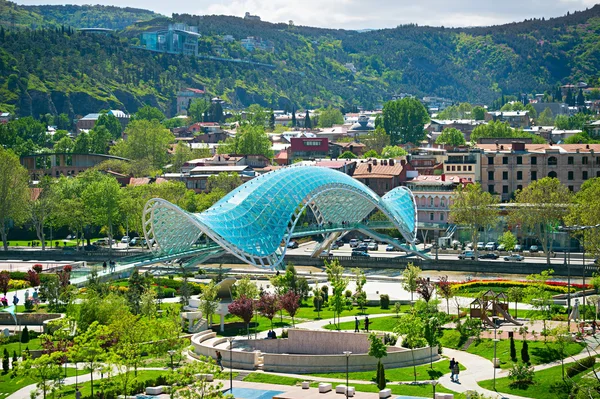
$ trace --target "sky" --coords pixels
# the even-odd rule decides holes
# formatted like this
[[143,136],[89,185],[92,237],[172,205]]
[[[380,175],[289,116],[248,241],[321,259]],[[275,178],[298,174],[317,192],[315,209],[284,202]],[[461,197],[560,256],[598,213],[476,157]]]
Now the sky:
[[421,25],[454,27],[494,25],[534,18],[563,16],[568,11],[584,10],[588,7],[592,7],[598,0],[413,0],[210,0],[110,0],[106,1],[74,0],[15,0],[19,4],[86,4],[95,3],[105,5],[125,6],[148,9],[169,16],[173,13],[186,13],[196,15],[209,15],[216,14],[242,16],[247,12],[260,16],[263,21],[288,23],[291,19],[297,25],[304,25],[328,28],[355,29],[368,29],[391,28],[401,24],[415,23]]

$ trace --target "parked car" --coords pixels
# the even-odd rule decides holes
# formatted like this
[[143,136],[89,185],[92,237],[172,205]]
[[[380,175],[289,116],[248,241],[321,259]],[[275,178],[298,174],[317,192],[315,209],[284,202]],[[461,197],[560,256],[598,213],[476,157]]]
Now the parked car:
[[353,250],[351,256],[356,257],[370,257],[370,255],[366,252],[365,251]]
[[85,251],[96,251],[100,248],[96,245],[85,245],[84,248]]
[[339,246],[337,242],[335,244],[334,242],[331,246],[331,250],[335,250],[339,249]]
[[388,244],[386,248],[386,252],[395,252],[400,251],[399,249],[394,246],[390,244]]
[[415,238],[414,243],[416,245],[417,245],[421,244],[421,241],[417,238]]
[[497,250],[500,251],[505,251],[505,246],[504,244],[500,244],[499,246],[498,244]]
[[530,253],[535,253],[539,252],[539,249],[537,245],[532,245],[529,250]]
[[463,251],[458,256],[459,259],[468,259],[475,260],[475,253],[472,251]]
[[522,252],[522,246],[519,244],[517,244],[513,249],[514,252]]
[[113,238],[112,240],[108,238],[102,238],[97,240],[93,243],[92,243],[93,245],[102,246],[108,246],[111,241],[113,245],[115,244],[115,240]]
[[129,247],[133,247],[139,245],[140,245],[141,241],[139,237],[135,237],[131,239],[128,244]]
[[472,250],[473,248],[473,244],[471,242],[467,242],[466,244],[465,242],[465,248],[470,249]]
[[507,261],[523,261],[524,259],[524,257],[522,255],[518,254],[511,254],[509,255],[504,257],[504,260]]
[[74,235],[70,234],[68,235],[67,235],[66,239],[69,240],[74,239],[77,237],[73,234]]
[[291,241],[287,244],[287,248],[292,249],[298,248],[299,244],[298,245],[297,241]]
[[320,255],[322,257],[332,257],[333,255],[332,253],[326,250],[324,251],[322,251]]
[[367,244],[372,242],[375,241],[369,238],[366,238],[362,240],[363,243],[367,243]]
[[123,236],[121,240],[121,243],[125,243],[125,244],[129,243],[130,239],[130,237],[128,236]]
[[456,240],[454,240],[451,242],[451,246],[453,247],[455,246],[457,247],[461,245],[460,241]]
[[492,251],[496,250],[496,243],[492,242],[488,242],[485,246],[485,250],[490,251]]
[[500,256],[493,252],[487,252],[489,253],[485,253],[478,255],[479,260],[480,259],[498,259],[499,257]]
[[485,249],[485,243],[483,242],[478,242],[477,245],[477,250],[481,250],[480,251]]
[[368,244],[364,243],[361,243],[357,245],[355,249],[361,251],[368,252],[369,248],[368,249]]
[[378,244],[376,242],[372,241],[373,242],[369,242],[367,248],[369,249],[367,250],[377,251],[378,249]]
[[360,241],[357,239],[351,239],[349,243],[351,248],[355,248],[359,245]]

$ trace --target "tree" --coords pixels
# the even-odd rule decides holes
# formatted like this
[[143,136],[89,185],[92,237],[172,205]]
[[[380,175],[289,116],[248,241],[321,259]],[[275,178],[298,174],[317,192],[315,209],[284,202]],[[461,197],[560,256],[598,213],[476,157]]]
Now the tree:
[[149,282],[148,278],[144,275],[140,274],[137,266],[132,272],[128,280],[128,286],[127,297],[131,311],[134,315],[140,314],[141,310],[141,302],[142,296],[149,288]]
[[[384,148],[390,145],[390,137],[382,127],[377,127],[374,131],[368,134],[361,138],[361,141],[366,145],[369,150],[373,150],[378,154],[382,152]],[[365,157],[368,158],[367,153],[369,152],[365,153]],[[379,156],[375,155],[374,157],[376,158]]]
[[429,120],[429,116],[426,109],[420,101],[414,98],[407,97],[399,100],[385,102],[382,113],[383,117],[383,127],[390,136],[392,145],[396,145],[400,143],[417,143],[425,137],[424,130],[424,126]]
[[271,325],[271,329],[273,329],[273,319],[276,314],[282,307],[279,299],[275,294],[265,293],[259,297],[256,305],[258,312],[264,317],[270,320]]
[[417,378],[416,369],[416,364],[414,356],[414,349],[425,346],[427,342],[424,337],[424,322],[413,312],[402,316],[394,329],[396,333],[400,334],[404,336],[402,346],[410,349],[413,360],[413,367],[414,381],[416,382]]
[[543,329],[541,333],[544,337],[545,343],[550,332],[547,326],[547,320],[551,319],[552,315],[552,310],[553,301],[551,292],[547,288],[546,282],[551,279],[554,269],[547,269],[538,274],[532,274],[527,276],[527,280],[531,282],[525,290],[526,297],[528,297],[531,306],[538,311],[530,317],[533,319],[541,319],[543,322]]
[[530,360],[530,356],[528,350],[528,342],[525,340],[523,340],[521,352],[521,358],[524,364],[529,364]]
[[128,140],[120,140],[111,148],[110,153],[113,155],[119,156],[133,160],[146,162],[156,169],[159,169],[167,163],[168,157],[167,152],[171,143],[175,141],[174,136],[169,130],[164,128],[158,121],[137,120],[129,123],[125,131]]
[[345,151],[338,157],[341,159],[356,159],[357,157],[355,154],[349,151]]
[[218,147],[218,154],[249,155],[262,155],[269,159],[273,158],[272,144],[264,130],[264,126],[244,125],[239,127],[236,136],[228,139]]
[[[600,223],[600,178],[593,178],[584,182],[581,187],[580,191],[573,196],[573,202],[566,217],[564,218],[567,225],[591,226]],[[585,240],[586,252],[592,253],[596,256],[600,254],[600,236],[592,229],[577,232],[578,239]]]
[[454,291],[452,287],[452,283],[448,280],[448,276],[441,276],[437,284],[437,292],[440,297],[446,299],[447,305],[447,314],[450,315],[449,308],[449,301],[454,295]]
[[511,334],[510,339],[510,356],[512,361],[515,362],[517,361],[516,352],[516,350],[514,338]]
[[508,218],[513,225],[520,224],[524,231],[528,230],[534,234],[539,240],[546,255],[547,264],[550,264],[550,258],[552,249],[554,225],[558,224],[567,213],[571,200],[571,194],[567,187],[561,184],[559,180],[555,178],[546,177],[533,182],[528,186],[521,190],[517,191],[513,203],[516,205],[510,213]]
[[429,280],[425,278],[419,277],[417,280],[417,286],[416,291],[425,301],[428,305],[435,291],[435,287]]
[[433,347],[439,344],[439,340],[443,335],[442,325],[438,317],[432,316],[426,320],[425,324],[424,337],[428,344],[430,348],[430,366],[433,370]]
[[507,292],[507,296],[509,301],[514,301],[515,303],[515,316],[514,314],[515,320],[518,316],[518,311],[517,306],[519,301],[523,300],[525,296],[524,293],[524,289],[521,287],[510,287]]
[[144,120],[151,121],[155,120],[161,123],[165,118],[165,116],[158,108],[146,105],[140,108],[139,108],[137,112],[133,115],[132,120]]
[[104,125],[94,126],[94,129],[90,131],[89,136],[89,148],[91,153],[100,154],[107,154],[108,150],[109,144],[112,138],[111,133]]
[[549,334],[553,337],[552,342],[557,355],[561,359],[561,363],[562,379],[565,379],[564,359],[568,356],[567,347],[572,341],[570,333],[565,326],[558,326],[560,327],[553,328]]
[[394,159],[402,157],[407,155],[408,153],[402,147],[396,146],[385,146],[381,152],[381,158],[386,159]]
[[246,114],[247,112],[247,121],[251,126],[260,128],[264,130],[265,125],[267,121],[267,118],[269,114],[266,109],[257,104],[251,104],[247,109]]
[[190,118],[192,122],[205,122],[204,118],[210,107],[210,102],[205,99],[194,99],[189,105],[187,110],[187,114],[189,118]]
[[238,187],[243,184],[243,182],[239,175],[235,173],[230,174],[226,172],[222,172],[217,175],[212,175],[208,177],[206,189],[209,192],[216,190],[221,190],[225,194],[229,193]]
[[87,213],[95,224],[103,228],[109,240],[109,246],[112,250],[112,240],[114,236],[114,228],[118,223],[121,217],[119,204],[121,193],[119,184],[115,178],[107,175],[101,175],[98,179],[90,183],[83,191],[81,195],[85,205]]
[[90,153],[91,142],[90,141],[89,134],[85,132],[80,132],[74,142],[73,151],[73,153],[78,154],[86,154]]
[[312,123],[310,117],[309,112],[307,109],[306,111],[304,123],[304,127],[309,130],[312,129]]
[[3,354],[2,365],[3,370],[4,374],[7,374],[10,370],[10,360],[9,353],[7,349],[8,348],[4,348]]
[[254,314],[255,303],[254,300],[245,296],[241,296],[230,304],[228,306],[229,313],[235,316],[239,317],[246,323],[247,329],[247,334],[250,338],[249,328],[249,324]]
[[413,297],[413,293],[417,290],[417,282],[420,277],[422,270],[417,266],[416,266],[410,261],[405,268],[402,273],[402,285],[403,289],[410,292],[411,296],[411,303],[414,303]]
[[292,316],[292,323],[294,327],[295,325],[294,317],[297,311],[300,306],[300,296],[294,292],[290,290],[282,296],[280,298],[281,307],[288,313],[291,318]]
[[37,387],[42,390],[43,396],[44,399],[46,398],[47,392],[52,386],[52,382],[57,380],[62,376],[62,371],[60,366],[61,358],[63,354],[59,352],[55,352],[50,354],[44,354],[36,359],[28,359],[20,363],[19,367],[18,374],[29,376],[38,381]]
[[27,208],[23,204],[27,204],[30,198],[30,193],[28,185],[29,177],[27,170],[21,165],[19,159],[12,151],[4,149],[0,147],[0,231],[5,251],[8,250],[8,232],[10,228],[25,221],[27,217]]
[[546,107],[538,116],[536,123],[539,126],[553,126],[554,124],[554,117],[552,112],[550,108]]
[[185,162],[189,161],[193,159],[193,153],[191,148],[187,144],[180,140],[175,147],[175,150],[173,154],[171,162],[173,171],[180,171]]
[[41,242],[42,250],[45,250],[46,244],[44,227],[58,205],[57,199],[53,189],[52,179],[48,176],[44,176],[38,185],[39,193],[36,198],[33,198],[27,202],[28,209],[32,223],[38,238]]
[[213,359],[201,357],[198,361],[189,362],[174,370],[168,377],[168,382],[173,388],[174,397],[180,399],[201,399],[205,398],[218,399],[223,399],[227,390],[223,390],[223,383],[210,382],[207,378],[197,378],[196,376],[209,374],[218,375],[220,370]]
[[344,119],[343,115],[339,109],[331,106],[327,108],[320,110],[318,118],[318,126],[322,128],[329,128],[335,125],[339,125],[344,123]]
[[366,293],[363,288],[367,281],[364,271],[359,268],[355,268],[351,271],[355,274],[355,282],[356,290],[354,294],[355,300],[362,312],[363,312],[367,302],[367,297]]
[[274,131],[275,127],[275,116],[273,111],[271,110],[269,117],[269,129],[271,132]]
[[376,380],[379,389],[381,390],[385,389],[386,384],[385,377],[385,372],[383,364],[381,362],[381,358],[387,356],[387,348],[382,339],[378,337],[375,333],[371,333],[368,338],[369,338],[370,344],[368,355],[373,357],[378,360]]
[[68,153],[72,152],[74,148],[74,144],[73,140],[69,137],[63,137],[56,141],[53,147],[53,151],[56,153]]
[[541,137],[536,135],[524,132],[521,130],[512,129],[508,123],[499,121],[491,121],[487,124],[482,124],[476,127],[471,134],[471,142],[477,142],[481,138],[531,138],[534,144],[544,144],[545,140]]
[[294,109],[292,110],[291,123],[291,127],[293,128],[297,126],[296,114],[296,110]]
[[234,293],[233,298],[238,299],[242,297],[246,297],[252,299],[256,299],[258,296],[258,289],[256,285],[248,276],[244,276],[243,278],[237,281],[234,286]]
[[122,126],[118,119],[114,115],[110,113],[104,113],[99,116],[94,126],[94,129],[98,129],[100,126],[104,126],[110,134],[110,136],[114,139],[120,138],[123,130]]
[[203,287],[202,292],[199,298],[200,300],[200,308],[203,314],[207,321],[208,329],[212,329],[212,316],[218,308],[219,302],[217,298],[218,291],[219,289],[217,285],[214,281],[210,281],[208,284]]
[[338,320],[337,325],[338,329],[340,328],[339,319],[344,307],[344,302],[343,295],[349,282],[347,277],[343,277],[344,268],[338,260],[332,260],[331,262],[325,261],[326,271],[329,282],[332,288],[332,295],[330,299],[330,305],[333,309],[334,313],[334,324],[335,322],[335,316],[337,313]]
[[94,397],[94,382],[93,375],[102,365],[102,363],[107,356],[107,352],[104,346],[106,342],[111,336],[108,326],[101,325],[95,320],[86,331],[78,335],[74,339],[74,344],[69,350],[69,358],[76,361],[82,361],[90,372],[91,396]]
[[[495,225],[498,219],[498,212],[494,205],[498,203],[498,198],[487,192],[483,191],[479,183],[466,185],[465,187],[459,185],[455,191],[454,201],[450,207],[450,220],[454,223],[467,226],[471,231],[471,242],[476,243],[479,234],[479,230]],[[477,259],[477,250],[475,246],[475,255]]]
[[486,112],[484,108],[480,106],[473,107],[471,115],[474,120],[484,120],[485,118],[485,112]]
[[442,132],[436,139],[436,144],[440,144],[452,146],[461,146],[466,144],[465,138],[463,133],[457,129],[453,128],[445,128]]
[[584,107],[585,105],[585,98],[583,94],[582,88],[580,88],[577,96],[576,103],[578,107]]
[[504,249],[507,251],[512,251],[517,244],[517,239],[514,234],[510,231],[507,231],[503,233],[503,234],[498,240],[499,244],[504,245]]
[[27,273],[28,274],[26,278],[29,283],[31,287],[38,287],[40,284],[40,278],[38,273],[34,270],[28,270]]

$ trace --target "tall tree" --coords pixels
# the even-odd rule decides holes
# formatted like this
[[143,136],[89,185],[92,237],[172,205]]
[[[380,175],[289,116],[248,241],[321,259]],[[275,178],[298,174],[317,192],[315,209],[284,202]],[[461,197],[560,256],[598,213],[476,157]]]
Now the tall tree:
[[312,123],[310,117],[309,112],[307,109],[306,111],[304,123],[304,127],[309,130],[312,129]]
[[165,118],[165,116],[158,108],[147,105],[139,109],[133,116],[132,120],[144,120],[151,121],[155,120],[161,123]]
[[255,304],[254,300],[245,296],[241,296],[230,304],[228,306],[229,313],[235,316],[239,317],[246,323],[247,329],[247,333],[248,337],[250,336],[249,329],[249,324],[254,314]]
[[194,122],[204,122],[205,113],[206,114],[210,107],[210,102],[205,99],[194,99],[190,104],[188,108],[187,113],[188,117]]
[[26,206],[24,206],[30,199],[30,192],[28,186],[29,176],[27,170],[20,164],[19,159],[12,151],[4,149],[0,146],[0,233],[4,246],[4,250],[8,250],[8,232],[10,228],[25,221],[28,215]]
[[402,346],[410,349],[413,360],[413,369],[414,381],[416,382],[417,378],[416,371],[416,364],[414,356],[414,349],[425,346],[427,342],[424,337],[424,330],[425,332],[424,324],[421,318],[416,315],[414,311],[410,313],[402,316],[394,329],[395,332],[404,336],[402,343]]
[[[366,145],[369,150],[375,150],[378,154],[382,153],[383,149],[390,145],[390,137],[382,127],[377,127],[374,131],[366,135],[362,138],[362,142]],[[319,118],[319,122],[321,121]]]
[[410,261],[407,266],[402,273],[402,285],[403,289],[410,292],[411,296],[411,304],[413,301],[413,294],[417,288],[417,281],[420,277],[422,270],[417,266],[416,266]]
[[[600,223],[600,178],[592,178],[583,183],[579,192],[576,193],[573,198],[573,203],[569,208],[568,214],[565,218],[565,222],[569,225],[592,226]],[[585,247],[586,251],[595,255],[600,255],[600,236],[595,229],[591,229],[578,232],[579,238],[585,241]]]
[[432,316],[426,320],[425,323],[424,337],[428,344],[430,348],[430,367],[433,368],[433,347],[440,344],[440,339],[443,335],[442,324],[437,316]]
[[453,128],[445,128],[442,132],[436,139],[436,144],[440,144],[454,146],[458,146],[465,145],[466,143],[464,135],[460,130]]
[[472,109],[472,114],[471,112],[472,119],[477,120],[484,120],[485,118],[485,110],[484,108],[480,106],[477,106]]
[[30,217],[38,238],[42,244],[42,250],[45,250],[46,245],[45,238],[45,231],[44,229],[50,217],[53,216],[53,212],[59,204],[55,194],[53,180],[49,177],[45,175],[37,186],[37,198],[34,197],[36,191],[32,191],[32,196],[31,200],[27,202]]
[[548,107],[547,107],[539,114],[536,123],[539,126],[554,126],[554,116],[550,108]]
[[78,154],[88,154],[90,151],[91,144],[89,136],[89,134],[85,132],[80,132],[74,142],[73,153]]
[[295,107],[292,111],[291,122],[291,127],[294,128],[297,126],[296,113]]
[[272,144],[262,126],[247,125],[239,127],[235,138],[229,138],[218,147],[218,153],[223,154],[250,155],[262,155],[270,159],[273,157]]
[[[465,187],[459,185],[455,191],[454,201],[451,205],[450,216],[450,220],[454,223],[467,226],[471,231],[471,242],[476,243],[479,235],[479,230],[495,225],[498,219],[498,209],[494,206],[499,202],[498,198],[487,192],[483,191],[479,183],[466,185]],[[474,250],[477,252],[476,245]]]
[[414,98],[407,98],[399,100],[391,101],[385,103],[383,109],[383,126],[385,130],[391,137],[391,144],[394,145],[401,143],[417,143],[425,137],[424,126],[429,120],[428,112],[420,101]]
[[296,313],[300,306],[300,296],[292,291],[289,291],[280,297],[281,306],[292,318],[292,323],[295,327],[295,322],[294,317]]
[[118,119],[113,115],[109,113],[102,113],[99,117],[94,126],[94,130],[98,128],[103,125],[108,131],[113,139],[117,139],[121,137],[121,134],[123,130],[122,126]]
[[454,291],[452,287],[452,283],[449,281],[448,276],[441,276],[438,281],[436,289],[438,295],[446,300],[447,304],[447,314],[450,315],[449,308],[449,301],[454,295]]
[[553,241],[553,233],[557,225],[561,222],[563,217],[567,215],[571,201],[571,194],[567,187],[561,184],[559,180],[555,178],[546,177],[533,182],[528,186],[521,190],[517,191],[513,203],[516,205],[509,214],[509,219],[512,225],[521,225],[523,230],[532,232],[539,240],[546,255],[547,264],[550,264],[550,259]]
[[326,271],[329,282],[332,288],[332,295],[330,298],[330,305],[334,311],[334,324],[335,322],[335,315],[337,315],[338,319],[337,325],[339,330],[339,321],[341,313],[344,308],[344,292],[349,282],[348,278],[343,276],[344,269],[338,260],[332,260],[331,262],[325,261]]
[[120,220],[120,210],[119,203],[121,194],[120,190],[120,186],[116,179],[111,176],[104,176],[94,181],[83,190],[82,195],[87,211],[95,224],[103,228],[109,240],[109,245],[112,249],[112,240],[114,236],[116,226]]
[[168,150],[171,143],[175,141],[174,136],[169,130],[164,128],[158,121],[137,120],[129,123],[125,131],[128,140],[120,140],[111,148],[110,153],[113,155],[119,156],[133,160],[147,163],[156,169],[163,167],[168,162]]
[[329,128],[335,125],[344,124],[344,119],[343,115],[339,109],[330,106],[327,108],[319,110],[318,122],[318,126],[322,128]]
[[90,131],[89,136],[89,149],[91,153],[100,154],[107,154],[108,150],[109,144],[112,138],[111,132],[107,129],[105,125],[96,125],[94,129]]
[[281,309],[281,303],[279,299],[276,295],[269,293],[263,293],[259,298],[256,304],[257,309],[261,316],[265,317],[270,320],[271,325],[271,329],[273,329],[273,319],[278,311]]

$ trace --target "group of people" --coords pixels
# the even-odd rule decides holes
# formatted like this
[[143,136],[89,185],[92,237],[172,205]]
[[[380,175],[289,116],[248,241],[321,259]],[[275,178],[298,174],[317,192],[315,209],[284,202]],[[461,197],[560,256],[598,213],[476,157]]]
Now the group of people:
[[[370,322],[368,316],[366,316],[364,322],[364,328],[366,332],[369,332],[369,326]],[[360,332],[360,322],[358,318],[359,317],[355,317],[355,332]]]
[[459,383],[459,375],[460,369],[458,361],[456,361],[453,357],[450,362],[449,369],[450,367],[451,374],[450,378],[452,382]]
[[[37,288],[34,288],[33,294],[31,295],[31,299],[35,304],[39,298],[39,294]],[[8,299],[4,294],[1,299],[0,297],[0,302],[3,307],[8,307],[9,305]],[[12,302],[14,306],[17,306],[20,301],[15,292]],[[24,294],[25,303],[26,302],[30,299],[30,294],[28,289],[27,289]]]
[[[116,267],[116,262],[112,260],[109,260],[108,263],[108,271],[111,273],[115,271]],[[103,269],[105,273],[107,269],[107,263],[105,260],[103,263]]]
[[268,334],[267,332],[267,338],[265,339],[276,339],[277,337],[277,335],[275,331],[273,330],[269,330]]

